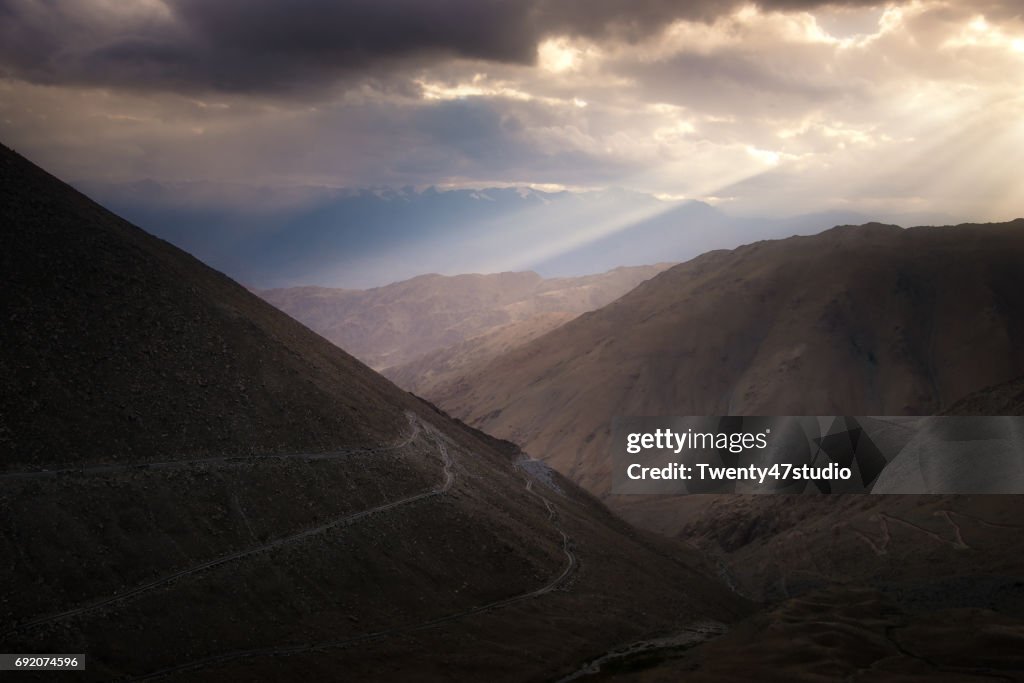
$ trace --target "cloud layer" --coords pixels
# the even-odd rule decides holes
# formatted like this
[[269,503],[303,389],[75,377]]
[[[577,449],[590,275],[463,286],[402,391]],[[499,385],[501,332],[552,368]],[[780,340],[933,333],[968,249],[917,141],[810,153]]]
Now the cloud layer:
[[146,0],[141,2],[9,0],[0,3],[0,136],[69,177],[93,180],[203,180],[289,185],[475,185],[525,184],[582,187],[620,186],[661,195],[723,201],[745,212],[796,213],[830,207],[890,212],[936,210],[974,218],[1006,218],[1024,212],[1011,169],[1024,159],[1024,23],[1019,2],[922,0],[894,3],[775,0],[758,3],[589,0],[374,0],[275,2],[268,0]]
[[[2,58],[6,74],[42,83],[72,83],[140,88],[253,92],[322,84],[358,71],[412,59],[434,61],[450,58],[466,58],[501,63],[534,64],[538,45],[551,34],[598,39],[614,36],[638,42],[677,20],[709,21],[735,11],[741,2],[645,0],[431,0],[294,0],[146,0],[130,3],[95,0],[72,3],[31,0],[8,0],[0,4]],[[808,10],[828,3],[817,0],[771,0],[761,3],[763,10]],[[840,6],[870,5],[862,0],[848,0]]]

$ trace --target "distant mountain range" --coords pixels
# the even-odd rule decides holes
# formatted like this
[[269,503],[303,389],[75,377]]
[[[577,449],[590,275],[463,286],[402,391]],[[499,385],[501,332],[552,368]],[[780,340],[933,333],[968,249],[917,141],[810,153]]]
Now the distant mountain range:
[[421,394],[466,372],[470,366],[487,361],[505,351],[554,328],[581,313],[605,306],[671,265],[661,264],[651,266],[623,267],[602,274],[572,278],[544,278],[533,272],[449,276],[426,275],[378,288],[366,290],[347,290],[316,287],[300,287],[257,291],[260,296],[410,390]]
[[905,225],[949,223],[940,215],[871,216],[845,211],[809,214],[780,219],[740,217],[701,202],[666,202],[644,194],[622,190],[545,192],[528,188],[495,188],[476,190],[400,189],[260,188],[200,182],[163,184],[146,181],[120,185],[83,183],[80,188],[109,208],[246,284],[263,289],[299,285],[364,288],[401,281],[426,272],[451,274],[534,270],[544,277],[580,276],[627,266],[687,260],[714,249],[731,248],[758,240],[819,232],[825,226],[863,222],[880,218]]

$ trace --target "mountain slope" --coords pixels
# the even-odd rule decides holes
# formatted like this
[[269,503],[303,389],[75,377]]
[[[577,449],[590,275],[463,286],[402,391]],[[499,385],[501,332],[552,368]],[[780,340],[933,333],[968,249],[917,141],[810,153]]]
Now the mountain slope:
[[[581,316],[431,395],[459,417],[545,455],[547,462],[599,495],[609,493],[608,428],[615,415],[792,414],[1020,414],[1020,380],[1024,360],[1024,220],[1005,224],[909,229],[877,225],[838,228],[814,237],[755,244],[729,252],[714,252],[668,270],[607,307]],[[698,647],[673,647],[674,640],[646,641],[630,655],[611,653],[598,677],[633,681],[828,680],[1019,680],[1024,669],[1024,538],[1020,522],[1024,496],[765,496],[711,495],[663,497],[606,495],[607,504],[634,524],[686,541],[716,561],[722,577],[744,595],[773,604],[720,638]]]
[[362,680],[538,680],[570,670],[586,656],[631,638],[698,620],[728,621],[748,607],[704,574],[701,558],[678,544],[649,537],[614,518],[597,502],[538,463],[521,460],[518,450],[448,419],[223,276],[109,213],[10,151],[0,147],[0,210],[3,216],[3,296],[0,497],[0,637],[10,652],[86,652],[85,680],[168,678],[172,680],[328,680],[343,675]]
[[955,415],[1008,415],[1019,416],[1024,415],[1024,377],[1021,377],[993,386],[983,388],[966,396],[955,403],[946,410],[946,414]]
[[[446,276],[431,274],[369,290],[346,290],[317,287],[298,287],[257,292],[265,299],[378,370],[394,369],[395,377],[409,376],[411,371],[400,366],[425,366],[420,360],[424,355],[454,346],[513,324],[522,324],[526,329],[555,326],[558,314],[564,319],[606,305],[671,265],[658,264],[651,266],[622,267],[604,273],[573,278],[544,278],[533,272]],[[478,355],[488,350],[488,345],[471,346]]]
[[5,275],[4,324],[0,330],[0,380],[8,389],[0,398],[0,427],[5,465],[154,457],[176,454],[275,452],[285,450],[322,449],[382,439],[404,422],[400,393],[385,385],[367,368],[190,256],[116,218],[82,196],[56,185],[51,177],[5,151],[2,168],[4,224],[0,265]]
[[524,320],[509,323],[472,337],[464,341],[423,354],[410,361],[384,370],[383,374],[400,386],[420,396],[429,396],[452,381],[485,366],[494,359],[553,330],[577,316],[571,312],[550,312],[536,314]]
[[712,252],[662,273],[607,307],[582,316],[430,395],[446,410],[480,428],[518,443],[595,492],[608,491],[606,446],[610,421],[615,415],[814,414],[933,414],[974,390],[1020,375],[1024,364],[1024,220],[1005,224],[903,229],[875,224],[837,228],[816,236],[758,243],[727,252]]

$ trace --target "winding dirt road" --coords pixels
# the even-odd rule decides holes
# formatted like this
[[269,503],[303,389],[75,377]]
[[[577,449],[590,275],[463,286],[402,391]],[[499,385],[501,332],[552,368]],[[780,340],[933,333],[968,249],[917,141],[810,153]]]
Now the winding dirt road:
[[[105,464],[59,470],[46,470],[0,474],[0,478],[37,478],[64,475],[101,475],[130,470],[166,469],[198,465],[243,463],[261,459],[289,459],[324,460],[347,457],[356,454],[369,454],[405,448],[425,434],[429,436],[443,465],[443,481],[438,485],[428,490],[374,507],[339,517],[313,527],[205,561],[116,594],[98,598],[73,608],[21,622],[3,635],[10,635],[96,611],[111,605],[124,602],[171,583],[213,568],[308,539],[331,530],[350,525],[368,517],[449,492],[455,483],[454,463],[444,436],[409,413],[411,433],[393,445],[376,448],[350,448],[323,454],[302,454],[204,458],[129,465]],[[490,612],[545,595],[559,588],[572,575],[578,564],[572,540],[559,523],[557,510],[550,501],[534,489],[534,475],[530,470],[516,466],[524,474],[525,490],[540,500],[548,512],[548,520],[560,535],[566,561],[558,575],[537,589],[424,621],[337,640],[230,652],[158,670],[130,680],[150,680],[244,658],[287,655],[326,649],[341,648],[367,641],[427,629],[482,613]]]
[[309,454],[305,453],[222,456],[165,461],[124,464],[105,463],[52,470],[35,470],[0,473],[0,479],[33,479],[72,475],[100,475],[126,471],[142,471],[172,469],[203,465],[245,464],[261,460],[280,460],[299,459],[308,461],[313,460],[329,460],[345,458],[356,455],[373,454],[402,449],[410,445],[419,435],[422,430],[419,420],[413,414],[406,414],[412,428],[410,434],[391,445],[372,448],[358,447],[344,448],[325,453]]
[[[562,551],[566,557],[566,563],[559,574],[546,584],[538,589],[481,605],[476,607],[420,622],[363,634],[348,638],[304,644],[259,648],[225,653],[162,669],[137,677],[124,679],[128,681],[147,681],[198,670],[214,665],[242,659],[276,656],[284,656],[324,650],[342,648],[369,641],[431,628],[450,622],[487,612],[491,612],[550,593],[560,587],[576,569],[578,561],[574,552],[572,540],[558,522],[557,510],[547,499],[533,489],[533,481],[527,473],[525,489],[541,500],[548,512],[548,519],[562,537]],[[450,463],[450,456],[441,436],[430,430],[444,459]]]
[[[428,498],[443,494],[450,490],[455,479],[451,466],[452,460],[444,444],[434,436],[443,465],[444,480],[440,485],[425,491],[377,506],[330,520],[322,524],[229,554],[223,555],[164,576],[119,593],[93,600],[71,609],[21,622],[2,635],[9,635],[94,611],[110,605],[127,601],[167,584],[212,568],[301,541],[334,529],[350,525],[369,516],[390,510]],[[396,446],[387,447],[387,451],[407,446],[420,435],[421,429],[418,419],[409,419],[413,424],[413,433]],[[90,473],[115,471],[103,465],[103,468],[91,468]],[[229,459],[205,459],[200,462],[220,461]],[[301,457],[297,456],[260,456],[265,457]],[[175,464],[196,461],[175,461]],[[375,453],[386,449],[374,449]]]

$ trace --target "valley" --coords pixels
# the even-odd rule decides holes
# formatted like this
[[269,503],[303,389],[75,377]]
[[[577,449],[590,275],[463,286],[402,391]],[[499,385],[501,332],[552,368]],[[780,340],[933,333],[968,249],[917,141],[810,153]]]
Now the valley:
[[[8,587],[0,602],[5,647],[17,651],[88,652],[86,680],[287,680],[345,675],[380,680],[601,680],[672,680],[683,672],[709,682],[777,671],[779,680],[811,680],[821,666],[850,677],[881,674],[915,679],[1009,677],[1017,668],[1024,610],[1018,496],[609,496],[603,480],[604,416],[619,411],[679,412],[832,409],[841,405],[899,413],[1011,411],[1019,402],[1017,225],[902,230],[885,226],[842,228],[814,237],[712,253],[678,266],[615,275],[640,282],[633,290],[589,312],[560,311],[552,328],[483,354],[429,385],[437,401],[467,425],[402,389],[225,277],[107,212],[5,149],[0,187],[8,222],[4,266],[11,277],[3,332],[0,495],[2,568]],[[501,306],[537,315],[537,278],[526,276],[527,287]],[[930,259],[881,264],[893,241],[909,240]],[[453,359],[475,336],[417,357]],[[590,286],[575,281],[554,297],[578,301]],[[839,265],[866,262],[856,255],[874,255],[869,277]],[[792,390],[829,376],[829,389]],[[972,320],[969,325],[946,325],[948,315]],[[960,624],[983,636],[965,639]]]
[[574,278],[544,278],[533,272],[461,275],[457,276],[427,275],[369,290],[348,290],[319,287],[302,287],[257,291],[261,297],[413,392],[444,381],[553,329],[582,313],[606,305],[672,264],[659,264],[650,266],[622,267],[605,273]]
[[[1017,667],[1011,652],[1020,644],[1024,599],[1018,526],[1021,496],[617,496],[609,493],[609,416],[723,414],[1021,415],[1019,376],[1024,373],[1024,284],[1018,264],[1024,261],[1024,223],[911,228],[878,225],[842,226],[815,236],[752,244],[732,251],[712,252],[664,271],[605,307],[585,313],[442,382],[430,384],[426,397],[469,424],[510,440],[593,493],[630,523],[686,543],[712,562],[721,581],[744,597],[774,606],[745,623],[747,642],[721,637],[744,655],[729,659],[725,645],[625,649],[626,655],[606,660],[616,679],[673,680],[682,672],[705,671],[697,680],[732,680],[762,675],[771,660],[789,658],[777,680],[814,680],[812,672],[839,657],[841,676],[903,675],[914,681],[952,675],[979,681]],[[955,628],[938,634],[930,625],[961,617],[981,631],[1003,633],[987,645],[970,641],[983,666],[927,654],[931,638],[956,640]],[[876,644],[860,665],[855,655],[810,646],[819,639]],[[782,629],[786,640],[748,640],[763,628]],[[888,439],[911,438],[895,422]],[[837,622],[822,626],[822,610],[839,614]],[[858,604],[880,615],[877,624],[860,614]],[[803,656],[793,653],[794,643],[806,643]],[[603,677],[600,665],[586,675]]]

